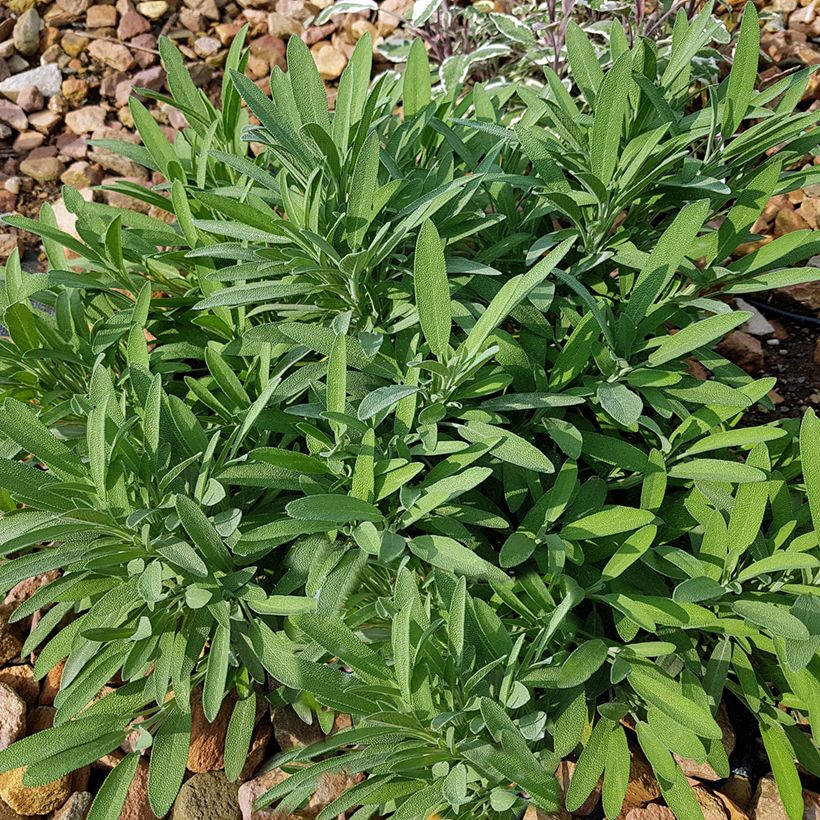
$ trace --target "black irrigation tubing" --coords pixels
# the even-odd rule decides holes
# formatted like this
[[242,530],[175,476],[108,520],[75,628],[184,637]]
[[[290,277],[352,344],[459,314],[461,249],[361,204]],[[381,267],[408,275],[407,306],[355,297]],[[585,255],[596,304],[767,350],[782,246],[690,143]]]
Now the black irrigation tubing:
[[749,298],[744,296],[742,300],[762,311],[767,311],[779,315],[784,316],[799,322],[816,326],[820,326],[820,318],[790,311],[777,307],[768,303]]

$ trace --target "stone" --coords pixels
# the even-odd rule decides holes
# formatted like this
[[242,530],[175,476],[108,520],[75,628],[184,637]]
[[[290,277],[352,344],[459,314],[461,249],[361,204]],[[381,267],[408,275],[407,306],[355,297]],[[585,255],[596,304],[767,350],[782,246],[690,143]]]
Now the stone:
[[65,775],[56,780],[38,787],[30,788],[23,785],[22,780],[26,767],[22,767],[0,774],[0,796],[10,808],[22,815],[39,815],[46,814],[60,807],[68,800],[72,793],[72,774]]
[[102,107],[93,105],[83,107],[67,113],[65,117],[65,123],[71,131],[78,135],[85,135],[105,126],[106,112]]
[[9,687],[16,692],[23,701],[30,707],[36,705],[39,697],[40,687],[39,681],[35,680],[32,666],[28,664],[13,665],[0,669],[0,684]]
[[[253,780],[249,780],[240,787],[238,799],[242,820],[297,820],[290,815],[283,817],[282,813],[273,809],[253,810],[254,803],[264,793],[288,777],[287,773],[278,768],[272,768]],[[343,771],[322,775],[303,815],[300,811],[300,816],[313,817],[342,794],[346,790],[365,778],[360,774],[351,776]]]
[[72,163],[60,177],[61,181],[65,184],[75,188],[85,188],[99,184],[102,178],[101,172],[98,166],[90,164],[86,161],[81,160]]
[[0,606],[0,664],[7,664],[8,662],[19,658],[22,650],[23,643],[21,634],[17,625],[9,623],[9,619],[12,613],[14,608],[6,603]]
[[22,107],[8,100],[4,100],[0,99],[0,121],[9,125],[17,131],[24,131],[27,127],[28,123],[28,119]]
[[290,751],[296,748],[301,748],[322,740],[324,736],[317,722],[310,724],[304,723],[290,705],[277,708],[272,717],[274,737],[282,752]]
[[266,757],[269,744],[272,737],[272,724],[267,714],[263,714],[261,718],[255,727],[246,761],[241,771],[239,779],[243,781],[252,778]]
[[[788,820],[788,816],[780,796],[773,776],[769,774],[762,778],[759,782],[751,803],[749,817],[753,820]],[[803,793],[804,807],[804,820],[818,820],[820,816],[820,794],[804,789]]]
[[192,727],[187,766],[190,771],[197,773],[219,770],[224,768],[224,744],[229,720],[235,706],[235,696],[226,697],[213,723],[208,721],[202,708],[202,686],[194,688],[191,697]]
[[132,68],[134,64],[133,54],[122,44],[101,40],[94,40],[88,47],[88,52],[95,59],[109,66],[117,71],[125,72]]
[[40,33],[43,28],[43,22],[35,8],[30,8],[18,18],[13,30],[13,40],[16,51],[20,54],[26,56],[33,56],[39,49],[39,43]]
[[5,683],[0,683],[0,750],[8,748],[11,744],[25,735],[26,727],[26,704],[22,697],[13,689]]
[[750,811],[750,817],[754,820],[789,820],[781,799],[773,775],[767,775],[760,780],[752,800]]
[[805,197],[798,210],[799,215],[809,224],[811,228],[816,229],[820,228],[820,198],[816,197]]
[[367,20],[359,19],[354,19],[350,25],[349,31],[354,40],[357,41],[368,32],[372,38],[372,42],[375,48],[377,36],[379,36],[377,28]]
[[93,798],[90,792],[84,791],[79,791],[74,793],[64,805],[53,813],[50,820],[85,820],[91,805]]
[[17,100],[17,105],[25,112],[33,112],[41,110],[45,104],[44,97],[37,87],[33,85],[29,85],[22,89],[18,95]]
[[336,30],[336,24],[332,22],[321,26],[312,26],[301,35],[301,39],[310,47],[329,37]]
[[[564,760],[559,765],[555,773],[557,779],[562,792],[562,802],[566,799],[566,795],[575,767],[575,762],[568,760]],[[586,816],[593,813],[600,800],[603,780],[600,777],[598,782],[588,798],[580,808],[576,810],[573,814],[579,816]]]
[[706,789],[702,787],[695,787],[693,791],[703,814],[704,820],[728,820],[728,815],[721,800]]
[[256,38],[249,44],[251,55],[264,59],[268,64],[271,69],[277,65],[281,68],[285,68],[285,52],[286,48],[283,40],[268,35],[264,35]]
[[766,336],[773,335],[775,331],[774,327],[764,315],[753,305],[738,297],[735,301],[737,309],[751,313],[751,317],[742,325],[740,329],[755,336]]
[[41,706],[51,706],[60,688],[63,669],[65,665],[65,661],[63,660],[50,670],[42,682],[39,702]]
[[46,135],[50,134],[60,123],[62,119],[60,115],[56,112],[47,110],[32,113],[29,117],[29,124],[35,129]]
[[61,88],[62,96],[73,106],[78,106],[82,104],[88,96],[89,88],[87,80],[76,77],[70,77],[63,81]]
[[29,70],[23,71],[0,82],[0,93],[13,101],[23,89],[30,85],[35,85],[45,98],[59,95],[62,77],[59,67],[52,62]]
[[[119,155],[101,146],[92,146],[91,153],[92,159],[105,169],[121,176],[139,178],[143,180],[147,178],[147,173],[143,168],[133,161]],[[120,130],[106,126],[94,131],[91,137],[95,140],[122,140],[136,144],[139,140],[132,132]]]
[[[710,781],[718,781],[723,779],[708,762],[700,763],[674,755],[675,759],[687,777]],[[725,706],[722,702],[716,716],[716,721],[723,732],[722,742],[728,758],[734,750],[736,739],[735,733],[728,716]],[[738,304],[738,309],[747,309]],[[737,300],[739,304],[743,300]],[[760,317],[765,322],[765,318]]]
[[117,38],[120,40],[129,40],[141,34],[146,33],[151,31],[151,26],[147,19],[136,11],[132,5],[128,3],[125,10],[120,19],[117,29]]
[[71,159],[84,159],[88,153],[88,146],[85,139],[76,136],[68,130],[58,136],[56,144],[60,153]]
[[156,51],[157,43],[156,38],[151,32],[146,32],[135,37],[130,41],[129,45],[133,46],[134,60],[141,69],[145,69],[157,62],[158,58]]
[[241,814],[242,820],[283,820],[281,813],[271,807],[259,810],[254,810],[254,804],[259,797],[271,788],[285,780],[289,776],[280,769],[275,768],[252,780],[247,781],[240,786],[238,792],[238,803]]
[[[820,311],[820,281],[814,281],[790,286],[777,290],[776,293],[786,296],[796,302],[804,308],[814,311]],[[812,259],[808,264],[813,264]]]
[[658,804],[650,804],[646,806],[631,809],[625,816],[625,820],[675,820],[675,815],[668,807]]
[[208,36],[197,38],[194,42],[193,47],[196,54],[203,59],[216,55],[219,51],[221,47],[221,43],[217,38]]
[[267,18],[268,33],[274,37],[287,37],[291,35],[301,35],[304,29],[301,22],[285,15],[275,12],[270,12]]
[[88,39],[75,32],[69,31],[64,34],[61,41],[61,47],[65,53],[72,57],[77,57],[85,51],[89,43]]
[[61,161],[54,156],[34,156],[43,148],[35,148],[20,164],[20,171],[27,176],[37,180],[37,182],[52,182],[60,177],[65,167]]
[[712,796],[720,801],[728,820],[749,820],[747,812],[729,798],[726,794],[719,790],[709,792]]
[[32,150],[41,146],[45,140],[45,135],[39,132],[31,130],[32,131],[26,131],[18,135],[13,144],[14,151],[20,154],[27,153]]
[[716,348],[718,352],[751,374],[755,374],[761,371],[764,365],[764,359],[763,348],[760,340],[746,332],[737,330],[732,332],[725,337]]
[[[562,808],[556,813],[552,813],[548,814],[533,804],[529,804],[520,820],[572,820],[572,816]],[[437,818],[437,815],[432,816]]]
[[108,28],[116,26],[118,15],[115,7],[110,5],[91,5],[86,12],[86,26],[89,28]]
[[624,802],[624,807],[639,807],[656,800],[661,794],[660,786],[649,763],[635,740],[631,736],[629,740],[630,756],[630,768],[629,781]]
[[325,43],[321,43],[312,52],[313,58],[322,79],[327,80],[335,80],[340,76],[347,64],[347,57],[332,45]]
[[197,773],[184,783],[174,804],[172,820],[235,820],[243,820],[238,804],[238,785],[227,780],[223,771]]
[[155,816],[150,807],[148,796],[148,773],[149,765],[146,759],[140,759],[135,775],[129,787],[124,804],[119,816],[118,820],[155,820]]
[[384,0],[379,5],[379,11],[377,17],[376,24],[379,34],[384,37],[392,33],[397,28],[404,18],[404,14],[408,9],[412,7],[413,0]]
[[56,5],[58,7],[65,13],[75,18],[78,17],[84,13],[90,4],[90,0],[57,0]]
[[27,716],[27,733],[30,735],[43,731],[53,726],[54,718],[56,711],[54,707],[48,706],[39,706],[30,710]]
[[167,13],[169,6],[166,0],[145,0],[144,2],[140,2],[137,7],[140,14],[147,18],[155,20],[159,19]]
[[241,27],[239,24],[232,22],[227,22],[225,23],[220,23],[214,26],[214,33],[219,39],[223,46],[229,46],[235,38]]
[[205,17],[196,11],[185,7],[179,10],[179,21],[184,27],[193,33],[202,32],[205,27]]
[[775,227],[774,236],[778,237],[797,230],[804,230],[809,228],[808,224],[798,212],[790,209],[782,208],[778,212],[775,218]]
[[[0,234],[0,260],[4,261],[8,259],[11,254],[16,250],[20,250],[20,241],[19,236],[15,233],[8,233],[4,232]],[[0,820],[2,820],[2,816],[0,814]]]

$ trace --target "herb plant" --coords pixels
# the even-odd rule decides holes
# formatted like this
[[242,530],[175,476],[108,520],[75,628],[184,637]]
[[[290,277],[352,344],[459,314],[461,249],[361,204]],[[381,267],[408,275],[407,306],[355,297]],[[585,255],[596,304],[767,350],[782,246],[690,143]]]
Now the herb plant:
[[[501,84],[519,82],[538,87],[544,85],[544,68],[548,67],[566,82],[572,81],[567,60],[567,40],[576,36],[574,29],[582,28],[599,62],[608,67],[623,44],[632,44],[640,39],[652,39],[660,59],[668,59],[676,15],[691,16],[698,4],[685,0],[666,0],[650,8],[643,0],[600,3],[575,0],[529,0],[495,3],[487,0],[465,3],[449,3],[444,0],[416,0],[400,14],[379,5],[375,0],[336,0],[313,19],[313,25],[319,26],[345,15],[370,14],[376,24],[387,24],[391,29],[375,43],[379,54],[393,63],[405,63],[414,38],[421,38],[437,71],[438,80],[446,91],[456,91],[468,80]],[[712,15],[706,22],[703,44],[692,59],[695,78],[702,83],[714,82],[723,59],[718,49],[730,42],[730,35],[721,19]]]
[[[818,774],[820,425],[816,417],[747,427],[743,412],[767,399],[774,380],[751,378],[713,349],[722,336],[749,318],[732,307],[732,295],[815,279],[817,269],[798,264],[819,251],[817,237],[799,230],[735,259],[769,197],[815,181],[801,158],[817,144],[816,113],[794,113],[811,69],[755,91],[759,29],[752,5],[747,6],[730,77],[707,94],[689,94],[692,60],[708,40],[711,9],[675,21],[672,49],[663,56],[648,39],[618,44],[605,71],[584,34],[574,28],[567,45],[576,97],[548,70],[545,88],[475,86],[434,95],[425,48],[414,42],[404,74],[370,81],[372,45],[364,36],[344,73],[332,113],[308,49],[296,38],[288,46],[289,72],[273,71],[270,100],[245,76],[242,36],[231,48],[220,110],[195,88],[170,42],[160,44],[174,104],[191,123],[171,145],[140,101],[130,103],[143,145],[105,143],[166,179],[152,189],[121,182],[117,189],[151,205],[163,218],[87,202],[66,188],[65,203],[77,216],[79,240],[60,231],[47,204],[39,221],[7,216],[7,223],[43,236],[49,271],[23,276],[16,255],[6,264],[0,308],[11,338],[2,345],[2,591],[43,572],[60,572],[14,612],[15,621],[43,612],[23,651],[37,654],[37,678],[65,659],[54,727],[0,751],[2,770],[26,766],[24,783],[34,786],[107,755],[138,725],[138,744],[107,777],[88,818],[117,818],[141,750],[150,747],[148,792],[156,816],[167,814],[185,775],[194,686],[211,721],[229,694],[237,695],[224,751],[227,776],[238,779],[251,741],[258,699],[291,704],[307,720],[350,714],[353,727],[275,761],[292,775],[259,800],[290,812],[307,801],[322,773],[342,769],[367,776],[319,815],[324,820],[359,805],[356,817],[516,817],[529,803],[553,813],[563,799],[552,772],[563,758],[578,759],[565,807],[577,810],[603,774],[603,809],[611,819],[621,812],[634,749],[643,750],[676,817],[697,819],[702,813],[675,756],[730,770],[716,716],[725,698],[741,703],[758,726],[790,819],[803,814],[798,766]],[[690,374],[693,360],[710,372],[704,381]]]

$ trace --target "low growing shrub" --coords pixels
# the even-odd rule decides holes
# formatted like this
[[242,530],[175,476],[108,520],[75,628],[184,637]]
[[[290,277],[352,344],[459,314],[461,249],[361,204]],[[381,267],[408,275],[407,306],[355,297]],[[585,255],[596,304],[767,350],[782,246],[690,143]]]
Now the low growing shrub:
[[[332,113],[308,49],[296,38],[288,45],[289,72],[273,71],[270,100],[245,76],[241,36],[230,53],[220,110],[195,88],[171,44],[160,44],[174,104],[191,123],[171,145],[138,99],[130,103],[143,145],[104,143],[166,179],[152,189],[124,182],[114,187],[151,206],[149,215],[88,202],[65,188],[80,238],[61,232],[46,204],[39,222],[8,216],[7,223],[42,235],[49,263],[46,273],[23,275],[16,256],[6,264],[1,308],[10,336],[0,347],[2,366],[2,591],[41,573],[60,572],[14,611],[13,621],[43,613],[26,642],[38,679],[65,660],[54,726],[0,751],[0,770],[26,766],[24,784],[37,785],[109,754],[137,727],[136,743],[106,780],[88,818],[117,818],[141,751],[150,746],[148,793],[156,816],[167,814],[186,773],[193,687],[202,687],[202,710],[212,721],[230,692],[236,696],[225,745],[225,773],[240,777],[261,700],[285,704],[329,730],[335,711],[352,715],[353,727],[277,759],[292,775],[260,800],[292,811],[308,800],[321,774],[342,769],[367,776],[318,815],[324,820],[357,805],[356,817],[515,817],[530,803],[552,813],[562,800],[553,772],[561,758],[577,757],[566,808],[578,809],[603,774],[603,808],[610,819],[620,813],[637,742],[677,818],[702,814],[676,758],[695,759],[728,776],[729,764],[716,717],[726,697],[744,706],[758,726],[790,819],[803,816],[798,763],[818,776],[820,423],[810,411],[803,420],[744,427],[744,411],[767,400],[774,380],[754,379],[718,354],[714,344],[749,317],[731,306],[732,295],[813,280],[817,269],[794,266],[819,251],[817,237],[799,230],[735,258],[768,198],[815,180],[801,160],[817,144],[816,113],[795,113],[810,69],[755,92],[759,28],[752,5],[745,12],[732,73],[706,97],[688,93],[692,59],[708,38],[709,7],[691,22],[679,16],[671,54],[660,59],[650,40],[619,46],[606,73],[580,32],[569,39],[569,63],[582,96],[572,98],[552,73],[543,91],[511,87],[432,95],[430,69],[421,43],[414,45],[403,77],[383,76],[370,88],[371,42],[363,37],[343,77]],[[690,374],[694,361],[710,372],[706,380]]]

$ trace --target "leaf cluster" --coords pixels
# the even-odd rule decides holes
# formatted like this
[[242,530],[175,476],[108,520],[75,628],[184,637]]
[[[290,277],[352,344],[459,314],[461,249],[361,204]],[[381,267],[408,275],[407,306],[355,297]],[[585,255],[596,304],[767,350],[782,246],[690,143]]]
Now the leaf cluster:
[[[371,42],[363,36],[343,76],[333,112],[307,47],[296,38],[288,45],[289,72],[273,71],[270,99],[245,77],[242,35],[230,52],[220,108],[195,88],[172,44],[160,46],[174,104],[191,123],[171,144],[138,99],[130,103],[143,145],[105,143],[165,178],[152,189],[121,182],[115,188],[151,206],[148,214],[88,202],[66,188],[79,239],[60,231],[47,204],[38,221],[8,216],[7,222],[43,237],[48,272],[24,276],[15,255],[4,268],[0,306],[9,337],[0,350],[1,592],[33,576],[59,571],[13,614],[43,613],[23,650],[37,653],[37,678],[65,660],[54,728],[0,751],[0,769],[27,766],[25,784],[35,785],[106,755],[138,724],[140,748],[151,747],[148,792],[155,815],[167,813],[183,780],[197,694],[210,721],[231,697],[225,771],[239,778],[262,702],[287,703],[328,730],[336,710],[353,716],[353,728],[279,760],[293,775],[260,800],[293,811],[309,799],[321,774],[341,768],[367,777],[323,812],[326,818],[360,805],[357,817],[513,817],[530,802],[550,813],[559,805],[554,769],[567,756],[578,757],[566,807],[579,808],[602,775],[605,815],[620,813],[635,743],[645,753],[676,816],[697,819],[701,811],[675,758],[695,759],[729,775],[716,716],[725,699],[738,701],[758,724],[790,818],[803,815],[797,765],[818,774],[820,451],[817,418],[748,427],[743,412],[767,400],[774,380],[752,378],[714,350],[718,340],[749,317],[731,306],[732,295],[815,280],[816,236],[797,231],[737,257],[769,197],[812,182],[817,172],[801,162],[817,145],[816,114],[796,112],[810,69],[756,92],[757,18],[749,5],[729,77],[706,95],[690,95],[690,63],[709,37],[710,10],[676,23],[673,47],[665,56],[647,39],[615,51],[606,71],[580,30],[568,42],[575,96],[551,73],[540,92],[520,85],[434,93],[424,47],[414,43],[404,74],[371,80]],[[90,813],[91,820],[117,817],[138,761],[134,752],[112,771]],[[690,374],[692,359],[710,371],[705,381]]]

